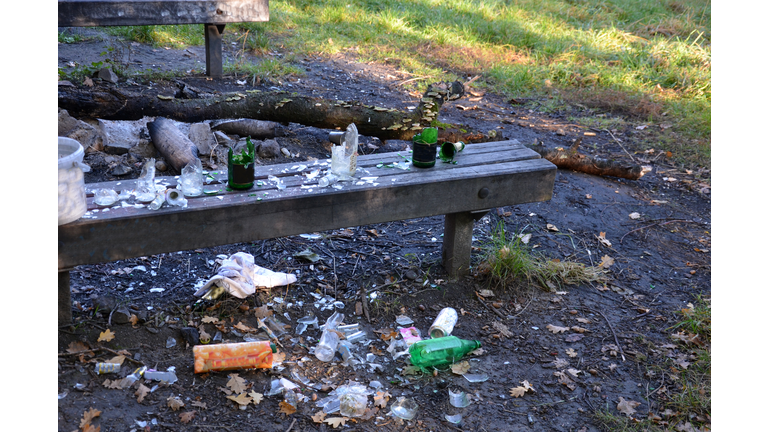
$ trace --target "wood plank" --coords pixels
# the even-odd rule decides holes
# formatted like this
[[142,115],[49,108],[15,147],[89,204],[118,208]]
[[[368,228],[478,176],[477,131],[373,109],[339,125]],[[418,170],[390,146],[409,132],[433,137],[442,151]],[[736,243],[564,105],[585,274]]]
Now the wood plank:
[[[451,169],[457,167],[480,166],[488,164],[540,158],[539,154],[521,144],[517,144],[513,141],[471,144],[456,158],[456,165],[439,162],[434,167],[426,170],[433,171]],[[330,158],[311,162],[290,162],[281,164],[256,166],[255,179],[265,181],[269,175],[273,175],[285,181],[287,185],[292,186],[298,184],[311,185],[317,183],[317,178],[313,181],[302,181],[297,177],[319,169],[323,171],[330,168]],[[358,165],[360,169],[356,177],[381,177],[404,175],[424,170],[412,167],[407,172],[398,168],[377,167],[378,164],[390,165],[394,162],[410,160],[411,153],[407,151],[401,151],[358,156]],[[108,182],[86,184],[87,196],[92,196],[93,188],[109,188],[119,192],[123,190],[133,190],[136,186],[136,180],[120,180]],[[166,186],[175,186],[179,177],[159,176],[156,181]],[[219,171],[212,171],[211,175],[221,181],[226,182],[226,174]],[[263,190],[276,189],[268,185]],[[304,169],[296,170],[302,165],[306,165]]]
[[132,26],[139,25],[219,24],[246,22],[264,22],[269,20],[268,0],[58,0],[58,27]]
[[[266,195],[254,193],[242,193],[191,200],[188,209],[163,209],[155,212],[129,207],[109,211],[105,219],[82,219],[59,227],[59,269],[154,254],[287,236],[310,232],[483,209],[551,199],[556,169],[550,162],[540,158],[477,167],[455,165],[443,170],[420,170],[409,175],[397,176],[395,182],[352,184],[340,191],[332,188],[311,190],[294,187],[281,191],[268,191]],[[484,199],[477,194],[484,187],[490,191]]]

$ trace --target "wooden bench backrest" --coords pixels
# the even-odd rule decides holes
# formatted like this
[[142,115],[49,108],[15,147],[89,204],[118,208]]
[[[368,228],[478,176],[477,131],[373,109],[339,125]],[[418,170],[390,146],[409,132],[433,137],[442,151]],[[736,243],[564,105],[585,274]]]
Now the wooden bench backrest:
[[139,25],[221,24],[244,22],[264,22],[269,20],[269,0],[58,0],[58,27],[134,26]]

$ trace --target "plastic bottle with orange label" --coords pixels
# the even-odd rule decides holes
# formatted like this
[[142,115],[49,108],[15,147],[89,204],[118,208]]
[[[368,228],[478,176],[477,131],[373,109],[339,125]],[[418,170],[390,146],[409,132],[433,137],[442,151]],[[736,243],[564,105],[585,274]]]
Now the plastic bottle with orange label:
[[194,361],[194,373],[200,373],[240,369],[259,368],[272,368],[273,354],[277,352],[275,344],[268,341],[255,341],[249,342],[206,345],[197,345],[193,347]]

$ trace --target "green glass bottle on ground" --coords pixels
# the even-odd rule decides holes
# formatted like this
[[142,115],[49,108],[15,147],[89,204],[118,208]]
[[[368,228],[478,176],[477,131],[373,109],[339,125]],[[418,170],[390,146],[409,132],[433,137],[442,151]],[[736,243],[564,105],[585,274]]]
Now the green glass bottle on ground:
[[437,338],[419,341],[411,345],[409,352],[411,356],[411,363],[425,372],[429,372],[433,368],[439,368],[448,366],[458,361],[468,353],[480,347],[482,342],[474,340],[465,340],[452,336]]

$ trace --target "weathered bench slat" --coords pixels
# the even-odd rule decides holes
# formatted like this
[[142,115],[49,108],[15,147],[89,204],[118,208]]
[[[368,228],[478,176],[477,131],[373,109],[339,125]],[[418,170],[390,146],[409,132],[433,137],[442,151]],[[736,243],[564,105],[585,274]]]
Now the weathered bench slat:
[[[83,264],[90,264],[168,252],[294,235],[302,233],[437,215],[474,211],[514,204],[550,199],[556,167],[521,145],[499,146],[497,142],[467,146],[486,159],[485,163],[470,163],[473,151],[459,157],[457,165],[438,163],[434,169],[428,169],[366,168],[376,180],[345,183],[342,190],[303,185],[298,177],[287,177],[285,190],[255,187],[249,191],[191,198],[187,208],[166,208],[156,211],[130,206],[97,213],[96,219],[85,218],[59,227],[59,268],[64,269]],[[397,161],[401,156],[391,153],[383,155],[360,156],[359,165]],[[296,163],[258,167],[260,172],[290,170]],[[488,189],[483,199],[479,195],[482,188]],[[491,153],[483,152],[489,148],[497,149]]]
[[261,22],[269,20],[268,0],[58,0],[58,27],[87,27],[153,25],[175,25],[208,23],[213,24],[224,24],[242,22]]
[[[489,160],[493,160],[495,164],[530,159],[532,155],[529,149],[509,141],[495,142],[493,146],[472,144],[459,154],[456,165],[446,164],[438,161],[435,166],[427,171],[436,171],[460,167],[481,166],[485,169],[489,169]],[[264,187],[254,187],[253,191],[266,191],[277,190],[273,184],[266,182],[268,175],[273,175],[281,179],[289,186],[301,184],[317,184],[317,178],[313,181],[305,181],[300,178],[300,174],[311,172],[318,169],[325,170],[330,167],[330,159],[313,162],[298,162],[278,165],[262,166],[257,165],[255,179],[265,182]],[[357,173],[357,177],[378,176],[381,184],[384,177],[402,174],[402,170],[398,168],[377,167],[378,164],[390,164],[411,158],[411,153],[407,151],[362,155],[358,160],[358,166],[361,170]],[[136,180],[121,180],[98,183],[99,188],[111,188],[119,192],[123,190],[133,190],[136,186]],[[159,177],[155,179],[167,186],[175,186],[178,180],[170,177]],[[211,175],[220,180],[226,181],[226,175],[212,170]],[[89,196],[96,185],[88,184],[86,188]],[[292,168],[306,165],[305,169],[300,171]],[[193,202],[205,197],[192,197]],[[424,172],[418,168],[410,168],[416,171]],[[88,209],[98,207],[90,204]],[[225,194],[239,194],[233,191]]]

